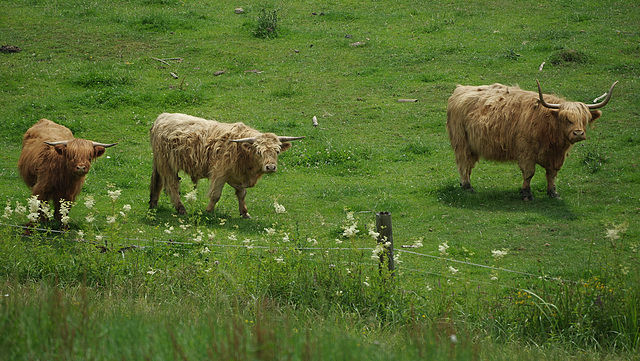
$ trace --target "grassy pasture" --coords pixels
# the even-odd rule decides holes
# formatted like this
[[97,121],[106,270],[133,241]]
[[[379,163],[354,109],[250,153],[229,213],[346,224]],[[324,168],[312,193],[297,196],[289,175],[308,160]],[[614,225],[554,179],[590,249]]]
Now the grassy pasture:
[[[203,1],[135,0],[117,3],[64,0],[0,1],[0,45],[19,46],[19,53],[0,53],[0,145],[0,190],[12,210],[31,195],[16,171],[23,132],[42,117],[68,126],[77,137],[119,144],[95,162],[78,202],[71,210],[70,233],[40,232],[29,238],[19,236],[26,216],[14,212],[3,218],[0,235],[0,344],[6,359],[385,359],[635,359],[640,341],[638,276],[640,149],[638,118],[640,63],[640,8],[636,2],[516,1],[374,1],[244,2],[242,15],[234,13],[235,4]],[[481,161],[471,174],[476,194],[462,192],[445,128],[447,100],[457,84],[510,84],[533,90],[538,78],[545,92],[588,103],[620,81],[595,128],[588,130],[588,139],[573,148],[557,178],[560,199],[546,199],[544,170],[539,167],[532,183],[534,202],[520,202],[521,175],[517,165]],[[160,112],[180,112],[227,122],[241,121],[260,130],[305,138],[280,156],[278,173],[264,177],[246,196],[251,220],[239,219],[234,191],[226,188],[214,214],[205,214],[207,181],[200,181],[197,200],[186,202],[188,216],[178,217],[165,194],[157,211],[148,212],[148,188],[152,162],[147,130]],[[393,283],[380,273],[370,254],[376,243],[367,231],[377,212],[391,211],[396,249],[402,262]],[[263,10],[278,15],[278,37],[254,37]],[[193,188],[187,176],[183,177],[182,195]],[[82,203],[89,194],[97,201],[93,209]],[[355,223],[358,233],[349,238],[343,232]],[[286,213],[275,213],[275,202],[286,207]],[[398,103],[399,98],[419,99],[417,103]],[[115,201],[106,191],[122,191]],[[401,248],[421,242],[422,248]],[[134,244],[137,249],[117,252]],[[310,125],[316,115],[319,127]]]

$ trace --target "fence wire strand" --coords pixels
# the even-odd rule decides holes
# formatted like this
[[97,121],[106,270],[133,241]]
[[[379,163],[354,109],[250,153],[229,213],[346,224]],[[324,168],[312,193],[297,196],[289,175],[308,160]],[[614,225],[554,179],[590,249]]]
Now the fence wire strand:
[[[516,274],[529,277],[534,277],[543,280],[549,280],[576,283],[575,281],[525,272],[486,265],[443,257],[397,248],[395,252],[408,254],[448,262],[463,264],[468,266],[488,269],[501,272]],[[238,245],[220,244],[200,242],[187,242],[168,240],[151,240],[140,238],[123,238],[121,239],[128,242],[147,243],[152,245],[146,246],[133,245],[120,248],[120,252],[124,249],[128,250],[143,249],[151,247],[155,244],[159,243],[171,245],[194,246],[225,248],[232,248],[273,249],[273,246],[245,245]],[[373,247],[331,247],[327,248],[319,247],[301,247],[291,246],[290,248],[303,251],[374,251]],[[43,228],[37,228],[20,225],[0,223],[3,226],[27,230],[32,230],[63,235],[70,232]],[[413,269],[405,267],[398,267],[405,271],[409,271],[428,274],[432,275],[443,276],[442,274]],[[75,238],[70,241],[86,243],[95,243],[85,239],[79,238]],[[103,240],[109,243],[108,237],[104,237]],[[118,242],[120,246],[125,242]],[[484,281],[476,281],[482,283]]]

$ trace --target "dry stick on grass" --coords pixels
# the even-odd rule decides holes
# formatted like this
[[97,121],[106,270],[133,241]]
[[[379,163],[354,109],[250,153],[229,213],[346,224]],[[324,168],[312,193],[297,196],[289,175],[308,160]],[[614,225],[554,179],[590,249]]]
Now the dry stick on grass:
[[152,58],[152,59],[163,63],[167,65],[172,65],[167,61],[182,61],[182,58],[171,58],[161,59],[153,57]]
[[152,59],[163,63],[167,65],[172,65],[170,64],[166,61],[165,60],[153,57],[152,58]]

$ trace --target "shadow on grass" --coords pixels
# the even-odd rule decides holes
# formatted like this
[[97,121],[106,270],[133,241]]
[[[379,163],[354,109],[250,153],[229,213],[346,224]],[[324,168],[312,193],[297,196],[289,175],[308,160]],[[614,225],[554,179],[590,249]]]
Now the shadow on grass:
[[238,212],[224,210],[216,208],[213,212],[206,212],[204,206],[200,209],[191,209],[187,208],[187,214],[181,215],[177,213],[172,205],[166,204],[160,204],[153,211],[153,221],[149,217],[140,220],[144,223],[162,225],[169,224],[178,227],[182,224],[192,226],[198,226],[213,230],[227,229],[234,230],[241,234],[254,234],[258,231],[262,231],[266,227],[260,217],[255,217],[247,219],[241,217]]
[[577,219],[578,215],[569,207],[562,197],[556,198],[549,198],[546,194],[546,190],[533,189],[534,200],[526,202],[521,199],[518,189],[500,187],[476,189],[474,193],[453,184],[443,184],[436,188],[435,192],[440,202],[451,207],[462,209],[469,209],[481,211],[520,212],[535,212],[545,216],[570,220]]

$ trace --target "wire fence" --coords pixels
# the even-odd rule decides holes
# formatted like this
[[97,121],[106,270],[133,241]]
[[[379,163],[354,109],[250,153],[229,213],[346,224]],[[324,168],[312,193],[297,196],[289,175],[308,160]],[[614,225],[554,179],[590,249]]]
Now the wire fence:
[[[116,251],[124,252],[132,250],[152,248],[157,244],[191,247],[197,246],[223,249],[227,248],[236,249],[248,248],[262,250],[270,250],[278,247],[271,246],[236,244],[226,244],[202,242],[187,242],[181,241],[123,237],[118,240],[120,246]],[[551,281],[559,281],[573,283],[577,282],[565,279],[515,270],[446,257],[413,251],[402,248],[398,248],[393,252],[431,259],[438,262],[464,265],[470,267],[489,270],[497,272],[506,273],[542,280]],[[320,247],[290,246],[300,251],[316,252],[327,251],[348,252],[352,251],[365,252],[363,251],[374,252],[374,247]],[[61,236],[70,232],[44,228],[39,228],[29,227],[21,225],[0,223],[1,226],[19,229],[42,232],[47,234]],[[442,273],[423,270],[402,266],[395,271],[418,273],[434,276],[451,277],[453,275],[446,275]],[[108,248],[108,244],[114,244],[105,236],[101,242],[90,241],[83,238],[70,238],[69,240],[75,242],[91,243],[101,248]],[[492,282],[473,280],[477,283],[490,284],[497,284]],[[370,263],[375,266],[380,261],[372,259]],[[515,288],[511,286],[499,284],[502,287]],[[123,247],[123,243],[130,244]],[[52,235],[48,238],[54,238]]]

